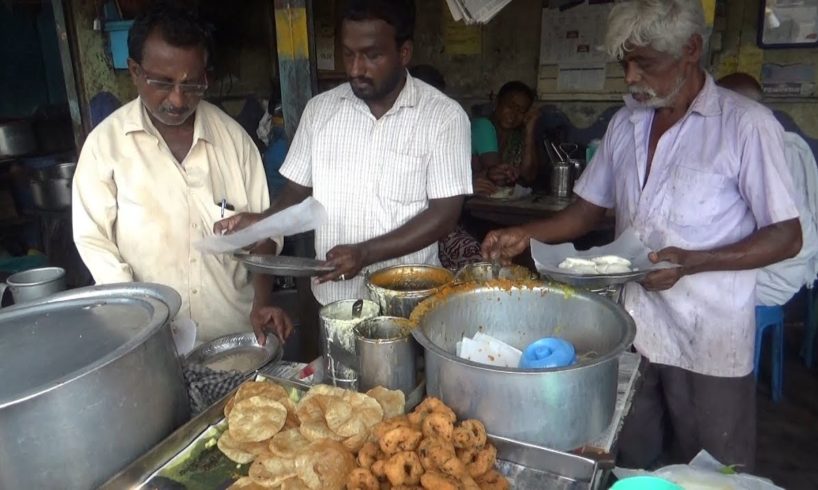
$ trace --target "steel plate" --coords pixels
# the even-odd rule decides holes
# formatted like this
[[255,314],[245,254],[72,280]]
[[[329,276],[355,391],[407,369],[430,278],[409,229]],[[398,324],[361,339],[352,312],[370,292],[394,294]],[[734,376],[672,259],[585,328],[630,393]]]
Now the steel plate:
[[334,268],[325,264],[325,262],[313,259],[299,257],[266,255],[258,254],[237,253],[232,256],[242,263],[249,271],[261,274],[297,277],[307,277],[319,275],[332,271]]
[[611,286],[621,285],[629,282],[640,281],[648,274],[657,270],[640,270],[617,274],[593,275],[589,275],[565,273],[561,273],[550,270],[542,270],[539,274],[553,281],[584,289],[593,290],[602,289]]
[[190,364],[199,364],[218,371],[237,371],[248,374],[271,362],[280,360],[283,355],[279,339],[272,335],[268,335],[267,340],[264,346],[259,345],[253,332],[246,332],[220,337],[193,350],[186,358],[186,362]]

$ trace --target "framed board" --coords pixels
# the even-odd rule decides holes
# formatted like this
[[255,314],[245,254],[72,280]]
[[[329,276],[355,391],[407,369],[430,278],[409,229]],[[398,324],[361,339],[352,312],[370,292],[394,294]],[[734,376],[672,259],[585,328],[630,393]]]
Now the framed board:
[[783,48],[818,47],[818,0],[762,0],[759,13],[758,46],[764,48]]

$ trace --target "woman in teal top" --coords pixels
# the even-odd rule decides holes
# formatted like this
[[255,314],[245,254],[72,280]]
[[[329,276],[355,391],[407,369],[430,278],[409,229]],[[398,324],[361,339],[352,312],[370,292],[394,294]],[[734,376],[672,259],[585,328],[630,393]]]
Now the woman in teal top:
[[[523,83],[518,81],[511,81],[502,86],[498,94],[495,110],[489,118],[477,118],[472,121],[471,129],[472,141],[473,169],[477,178],[474,185],[482,186],[512,186],[518,182],[530,186],[536,178],[537,166],[534,148],[534,125],[537,113],[529,112],[534,100],[534,91]],[[477,182],[478,178],[484,182]]]

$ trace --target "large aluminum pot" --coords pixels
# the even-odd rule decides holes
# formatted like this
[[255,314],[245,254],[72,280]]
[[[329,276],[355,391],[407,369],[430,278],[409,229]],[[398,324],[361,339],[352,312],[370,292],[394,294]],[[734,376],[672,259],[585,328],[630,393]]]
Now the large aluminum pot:
[[366,284],[372,300],[380,306],[382,315],[408,318],[416,306],[423,300],[436,293],[439,289],[453,281],[454,277],[452,272],[444,268],[430,265],[416,264],[412,265],[397,265],[384,268],[366,276]]
[[[619,306],[607,299],[591,293],[576,291],[568,287],[535,281],[516,283],[501,280],[484,283],[469,283],[444,289],[418,306],[410,318],[418,325],[413,334],[425,350],[427,393],[440,398],[454,409],[460,418],[475,418],[484,422],[489,432],[496,435],[560,450],[575,449],[599,436],[611,423],[617,395],[618,357],[633,342],[635,327],[632,318]],[[498,368],[461,359],[455,355],[456,343],[464,336],[472,337],[479,330],[521,350],[534,341],[547,336],[559,336],[573,343],[581,360],[576,364],[566,368],[540,369]]]
[[166,286],[133,283],[78,289],[3,310],[0,319],[0,489],[95,488],[164,438],[189,417],[189,407],[184,379],[171,334],[170,322],[180,307],[179,294]]

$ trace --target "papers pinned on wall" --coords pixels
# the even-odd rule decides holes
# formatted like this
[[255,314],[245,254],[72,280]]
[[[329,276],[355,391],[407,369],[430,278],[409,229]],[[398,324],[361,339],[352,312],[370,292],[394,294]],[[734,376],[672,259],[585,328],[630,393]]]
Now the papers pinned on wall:
[[510,0],[446,0],[449,8],[455,21],[464,21],[467,25],[476,24],[486,24],[502,10],[506,6],[512,1]]

